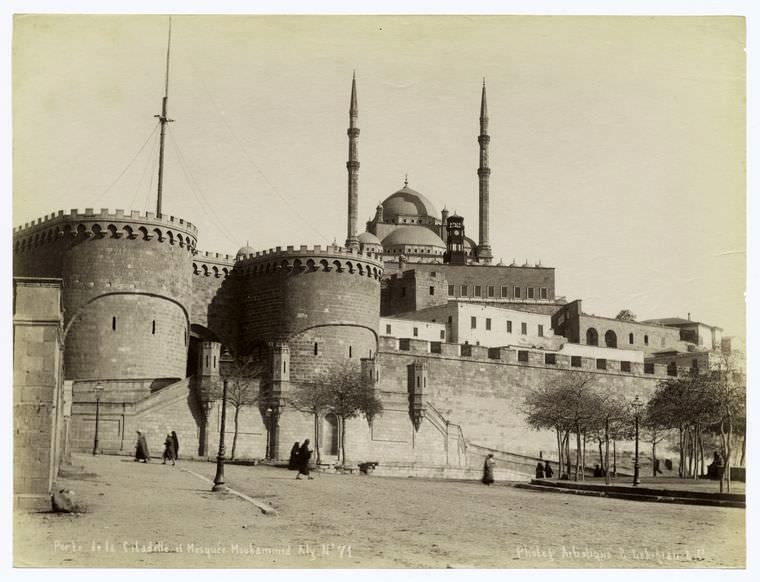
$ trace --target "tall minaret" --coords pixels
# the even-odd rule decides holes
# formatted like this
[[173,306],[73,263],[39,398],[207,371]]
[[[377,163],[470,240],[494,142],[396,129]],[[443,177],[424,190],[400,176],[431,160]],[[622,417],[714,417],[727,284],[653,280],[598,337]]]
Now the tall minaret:
[[349,139],[349,152],[347,164],[348,178],[348,213],[347,236],[345,246],[350,249],[359,250],[359,245],[357,234],[358,204],[358,174],[360,165],[358,159],[358,138],[360,131],[357,125],[358,113],[355,72],[352,81],[352,85],[350,105],[350,123],[347,132]]
[[488,147],[490,140],[488,133],[488,119],[485,78],[483,84],[480,117],[480,134],[478,138],[480,152],[479,165],[477,172],[479,177],[479,242],[477,250],[478,261],[487,264],[491,264],[492,254],[489,239],[489,186],[490,172],[488,154]]

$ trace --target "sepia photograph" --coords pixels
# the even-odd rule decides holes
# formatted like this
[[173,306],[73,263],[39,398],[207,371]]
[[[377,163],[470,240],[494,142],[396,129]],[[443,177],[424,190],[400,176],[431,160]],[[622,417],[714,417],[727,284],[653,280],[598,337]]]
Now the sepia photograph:
[[747,18],[736,12],[696,14],[308,14],[189,13],[179,5],[152,14],[17,10],[9,14],[11,150],[8,336],[13,413],[8,415],[9,544],[13,569],[154,569],[615,569],[745,569],[747,565],[748,418],[747,395]]

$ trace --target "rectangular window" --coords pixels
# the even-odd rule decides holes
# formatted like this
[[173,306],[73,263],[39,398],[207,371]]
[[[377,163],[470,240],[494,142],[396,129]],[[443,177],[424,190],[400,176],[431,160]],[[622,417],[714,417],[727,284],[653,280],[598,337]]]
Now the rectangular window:
[[631,371],[631,363],[627,361],[621,361],[621,371],[630,373]]
[[468,344],[465,344],[461,345],[461,356],[470,357],[472,352],[471,349],[472,346]]
[[645,363],[644,366],[644,373],[647,374],[654,374],[655,370],[655,368],[654,363]]
[[386,334],[390,335],[392,332],[392,327],[390,324],[386,324]]
[[440,338],[441,340],[445,340],[445,330],[440,330]]
[[521,334],[523,335],[527,335],[527,323],[523,323],[525,322],[521,323]]
[[541,288],[540,291],[540,298],[543,300],[547,300],[548,298],[548,288]]
[[476,323],[476,318],[477,317],[473,316],[471,318],[471,329],[476,329],[477,324]]
[[509,321],[505,322],[507,323],[507,333],[512,333],[512,321],[507,320]]
[[469,296],[468,295],[468,289],[467,285],[461,285],[460,296],[465,297]]
[[556,354],[552,353],[548,353],[546,354],[545,355],[545,364],[550,365],[556,365]]
[[479,297],[481,297],[481,286],[477,285],[474,289],[474,296]]
[[521,291],[520,287],[514,287],[514,292],[513,294],[514,298],[520,298],[521,296]]
[[488,352],[487,354],[489,359],[500,359],[500,348],[496,347],[492,347],[494,348],[488,348]]
[[418,329],[419,328],[415,327],[413,329],[413,335],[414,337],[418,337]]
[[448,296],[453,297],[455,294],[455,286],[453,285],[448,285]]
[[442,353],[441,342],[431,342],[430,345],[430,349],[431,353],[435,353],[438,354]]
[[491,330],[491,320],[490,318],[486,318],[486,330]]
[[539,337],[543,337],[544,335],[544,331],[543,333],[544,326],[542,325],[538,325],[538,335]]
[[495,287],[493,286],[488,286],[488,298],[495,297]]
[[530,287],[528,288],[527,289],[527,296],[529,299],[533,299],[535,298],[534,295],[535,289],[531,287]]
[[506,286],[502,286],[501,289],[501,297],[503,298],[507,298],[508,296],[508,287]]
[[574,367],[581,367],[582,365],[582,361],[581,356],[571,356],[571,366]]
[[596,360],[596,368],[600,370],[606,370],[606,359],[601,359],[601,358]]
[[518,353],[518,361],[521,362],[528,362],[529,360],[529,351],[519,350]]
[[692,359],[691,366],[691,367],[693,370],[697,370],[699,369],[698,360],[696,359]]
[[435,294],[435,290],[434,286],[429,286],[429,295],[433,296]]
[[399,350],[408,351],[410,348],[410,342],[409,338],[401,338],[403,339],[399,339]]

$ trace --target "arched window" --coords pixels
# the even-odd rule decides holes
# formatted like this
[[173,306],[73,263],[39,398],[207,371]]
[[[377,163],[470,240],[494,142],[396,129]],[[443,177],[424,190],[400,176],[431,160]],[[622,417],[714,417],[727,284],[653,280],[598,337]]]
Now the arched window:
[[598,346],[598,332],[593,328],[589,328],[586,333],[586,345]]
[[605,343],[607,347],[613,348],[617,348],[617,338],[615,332],[611,330],[608,330],[605,335]]

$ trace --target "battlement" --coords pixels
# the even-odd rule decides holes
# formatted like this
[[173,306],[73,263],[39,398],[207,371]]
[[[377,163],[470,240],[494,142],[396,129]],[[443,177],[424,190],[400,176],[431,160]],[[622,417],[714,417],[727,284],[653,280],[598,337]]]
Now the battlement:
[[77,209],[72,209],[68,212],[62,210],[44,216],[22,226],[14,227],[13,232],[14,238],[51,227],[62,223],[81,222],[99,222],[128,223],[163,226],[182,231],[196,238],[198,232],[197,227],[188,221],[174,216],[162,214],[159,218],[152,212],[142,213],[138,211],[126,212],[122,209],[116,209],[113,213],[108,209],[101,209],[97,213],[90,207],[81,212]]
[[636,376],[661,380],[691,374],[689,368],[674,369],[663,364],[646,364],[638,362],[629,362],[568,355],[553,351],[513,346],[498,347],[492,348],[469,344],[457,344],[407,338],[399,338],[388,336],[380,336],[379,340],[378,351],[397,355],[426,356],[433,358],[456,359],[466,361],[559,370],[572,370],[613,375]]
[[157,216],[149,211],[142,215],[138,210],[127,213],[120,209],[112,213],[106,208],[97,213],[92,209],[87,209],[82,213],[73,208],[68,214],[63,211],[45,216],[23,226],[14,228],[13,236],[14,244],[14,251],[23,251],[67,237],[102,238],[117,238],[166,241],[194,252],[197,239],[197,227],[183,219],[168,215]]
[[319,244],[312,247],[303,245],[298,248],[293,246],[281,247],[257,252],[245,258],[239,256],[234,267],[246,276],[257,276],[266,275],[284,270],[301,272],[306,271],[328,271],[355,273],[380,280],[383,273],[383,264],[379,256],[374,253],[356,251],[333,245],[329,245],[323,248]]
[[235,265],[235,257],[230,255],[204,251],[205,252],[198,251],[193,258],[193,274],[200,276],[212,276],[216,278],[222,277],[225,278],[229,277]]

